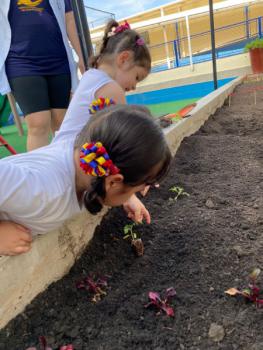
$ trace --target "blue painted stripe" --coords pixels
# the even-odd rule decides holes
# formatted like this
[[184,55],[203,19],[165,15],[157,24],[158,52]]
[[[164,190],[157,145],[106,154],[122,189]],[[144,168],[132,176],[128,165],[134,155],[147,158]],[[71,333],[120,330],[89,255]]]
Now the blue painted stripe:
[[[177,101],[185,99],[196,98],[200,98],[205,96],[210,93],[214,90],[214,84],[212,80],[205,82],[187,85],[169,88],[136,94],[127,96],[127,102],[130,104],[142,104],[146,105],[151,104],[156,104],[168,102]],[[235,78],[229,78],[223,79],[218,81],[218,86],[221,87]]]

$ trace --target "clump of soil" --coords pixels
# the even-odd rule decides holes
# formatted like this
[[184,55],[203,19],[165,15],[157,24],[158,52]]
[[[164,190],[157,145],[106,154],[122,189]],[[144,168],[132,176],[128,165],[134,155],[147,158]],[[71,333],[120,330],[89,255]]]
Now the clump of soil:
[[[263,91],[258,91],[256,106],[251,95],[239,93],[246,86],[254,87],[255,82],[238,87],[231,100],[231,106],[225,105],[194,135],[184,140],[174,160],[170,174],[159,189],[153,189],[144,201],[152,215],[152,225],[138,225],[145,247],[144,255],[139,258],[134,255],[128,242],[123,239],[123,227],[129,222],[121,209],[112,209],[97,229],[94,238],[81,258],[63,279],[53,284],[33,301],[22,314],[12,321],[0,333],[0,350],[21,350],[36,344],[40,335],[45,335],[52,349],[58,349],[60,345],[72,343],[76,350],[146,350],[209,350],[223,349],[228,350],[263,350],[263,309],[259,309],[253,304],[224,295],[224,291],[232,287],[239,287],[247,284],[247,277],[254,267],[263,268]],[[175,318],[161,314],[157,316],[154,310],[144,308],[149,290],[160,292],[173,286],[178,294],[173,303]],[[75,282],[91,273],[107,277],[108,287],[106,296],[96,304],[92,304],[84,291],[76,289]],[[169,189],[176,184],[182,187],[191,195],[171,202]],[[263,277],[259,276],[258,284],[263,286]]]

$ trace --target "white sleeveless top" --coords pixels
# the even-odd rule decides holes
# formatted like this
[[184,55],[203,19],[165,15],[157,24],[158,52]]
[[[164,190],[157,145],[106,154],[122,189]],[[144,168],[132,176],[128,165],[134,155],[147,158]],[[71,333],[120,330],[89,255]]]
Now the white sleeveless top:
[[114,81],[106,73],[98,69],[89,69],[82,77],[78,87],[74,94],[62,124],[58,132],[56,132],[53,142],[64,140],[73,137],[75,138],[86,124],[90,118],[89,107],[92,101],[96,98],[95,95],[98,90],[103,86]]
[[45,147],[40,148],[33,151],[4,158],[0,160],[0,220],[9,220],[21,224],[30,229],[33,235],[44,233],[57,228],[67,219],[80,212],[81,210],[76,194],[75,183],[74,148],[74,140],[53,143]]

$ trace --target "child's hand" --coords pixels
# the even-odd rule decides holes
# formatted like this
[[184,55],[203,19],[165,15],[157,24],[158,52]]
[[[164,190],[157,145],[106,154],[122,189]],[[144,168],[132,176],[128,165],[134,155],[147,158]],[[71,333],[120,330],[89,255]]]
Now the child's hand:
[[144,218],[149,225],[151,221],[151,219],[150,214],[146,208],[143,204],[136,196],[137,195],[132,195],[129,200],[125,203],[123,205],[124,209],[127,213],[129,218],[136,222],[137,222],[141,223]]
[[[145,186],[144,190],[140,192],[142,196],[146,196],[146,195],[150,189],[152,187],[149,185],[147,186]],[[159,188],[161,186],[159,184],[155,184],[154,186],[155,188]]]
[[31,249],[32,237],[30,232],[31,231],[21,225],[8,221],[0,221],[0,255],[16,255],[28,252]]

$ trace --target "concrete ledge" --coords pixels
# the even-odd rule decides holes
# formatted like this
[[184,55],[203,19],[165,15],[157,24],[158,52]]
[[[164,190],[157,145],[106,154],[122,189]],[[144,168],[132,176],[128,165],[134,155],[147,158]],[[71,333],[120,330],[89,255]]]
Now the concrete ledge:
[[[41,292],[51,283],[59,279],[68,272],[76,260],[85,248],[92,237],[95,229],[107,211],[105,209],[100,215],[94,216],[84,212],[65,223],[60,229],[37,237],[34,242],[32,250],[27,254],[14,257],[0,257],[0,328],[4,327],[7,323],[24,309],[26,305],[30,303],[33,298]],[[183,139],[197,131],[200,127],[224,102],[228,95],[237,85],[241,83],[242,78],[238,78],[200,100],[191,114],[191,116],[166,129],[165,134],[174,156]]]
[[168,143],[173,155],[174,156],[181,143],[184,138],[189,136],[193,134],[200,129],[200,128],[210,116],[214,114],[217,109],[221,107],[226,99],[233,90],[243,81],[244,77],[239,77],[234,80],[223,86],[217,90],[211,93],[198,101],[197,106],[191,111],[191,116],[186,118],[174,125],[172,125],[163,132],[165,132]]

